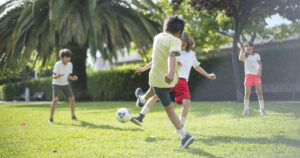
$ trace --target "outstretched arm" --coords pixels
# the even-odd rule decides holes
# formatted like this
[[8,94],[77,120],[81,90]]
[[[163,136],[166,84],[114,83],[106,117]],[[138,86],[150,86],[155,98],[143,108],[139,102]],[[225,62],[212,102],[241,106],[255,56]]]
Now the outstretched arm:
[[208,74],[201,66],[198,66],[194,67],[194,69],[204,76],[208,78],[208,79],[215,80],[216,79],[216,75],[213,73]]
[[151,68],[152,64],[152,62],[149,63],[143,67],[138,67],[134,68],[136,69],[136,72],[143,72]]
[[245,59],[245,52],[243,47],[241,46],[243,45],[238,44],[238,46],[240,50],[239,59],[240,61],[244,61]]

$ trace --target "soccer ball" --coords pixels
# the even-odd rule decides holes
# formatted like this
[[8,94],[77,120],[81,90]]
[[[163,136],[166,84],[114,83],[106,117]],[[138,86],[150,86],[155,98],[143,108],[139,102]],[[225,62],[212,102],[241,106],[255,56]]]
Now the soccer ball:
[[116,113],[117,120],[122,123],[126,123],[127,122],[131,119],[131,115],[130,111],[126,108],[120,108]]

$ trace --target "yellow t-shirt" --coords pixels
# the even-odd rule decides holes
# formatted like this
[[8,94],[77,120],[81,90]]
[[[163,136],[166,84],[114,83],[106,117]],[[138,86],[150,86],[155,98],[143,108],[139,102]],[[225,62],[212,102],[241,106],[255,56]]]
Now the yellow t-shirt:
[[149,82],[150,86],[154,87],[163,88],[168,88],[173,87],[177,84],[178,78],[178,73],[177,62],[175,62],[175,66],[174,71],[175,71],[174,76],[174,80],[169,84],[165,82],[165,76],[168,72],[168,61],[169,53],[172,52],[180,52],[181,48],[181,39],[177,38],[171,34],[164,32],[162,32],[154,37],[153,49],[152,56],[152,65],[151,70],[149,73]]

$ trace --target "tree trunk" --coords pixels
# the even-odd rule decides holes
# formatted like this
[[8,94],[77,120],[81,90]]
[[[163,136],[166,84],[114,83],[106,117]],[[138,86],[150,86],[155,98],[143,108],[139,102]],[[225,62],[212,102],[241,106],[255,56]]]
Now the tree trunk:
[[67,48],[71,50],[72,52],[72,56],[71,61],[73,65],[73,75],[77,75],[78,76],[78,80],[76,81],[70,81],[74,95],[75,95],[76,100],[81,100],[81,101],[90,99],[90,97],[88,93],[87,84],[86,63],[86,57],[87,59],[86,51],[87,53],[87,48],[82,48],[76,43],[69,43]]
[[238,51],[237,44],[239,40],[241,32],[239,27],[239,21],[236,21],[236,25],[234,34],[233,43],[233,51],[232,55],[233,71],[235,84],[236,100],[239,101],[243,101],[243,88],[241,79],[239,69],[239,62],[240,62],[238,58],[239,54]]

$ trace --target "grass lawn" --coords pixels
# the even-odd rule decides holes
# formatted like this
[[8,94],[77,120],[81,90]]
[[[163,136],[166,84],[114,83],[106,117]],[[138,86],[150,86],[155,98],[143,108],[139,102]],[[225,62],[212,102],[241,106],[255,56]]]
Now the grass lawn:
[[[161,105],[157,103],[144,119],[144,127],[139,127],[129,122],[124,124],[118,122],[115,117],[115,113],[119,108],[124,107],[128,108],[136,116],[140,109],[135,107],[135,102],[78,102],[76,105],[76,115],[80,121],[71,121],[70,110],[67,102],[61,102],[57,107],[53,126],[47,123],[49,115],[49,103],[7,104],[0,105],[0,157],[87,157],[165,157],[236,157],[240,158],[245,157],[281,157],[283,158],[300,157],[300,102],[265,102],[267,116],[260,116],[258,103],[253,101],[250,104],[250,114],[245,117],[241,117],[242,107],[242,103],[230,102],[192,102],[189,115],[186,121],[185,128],[195,138],[195,142],[191,145],[189,149],[179,149],[179,135],[174,133],[174,128],[169,120]],[[176,112],[180,113],[181,107],[175,104]]]

